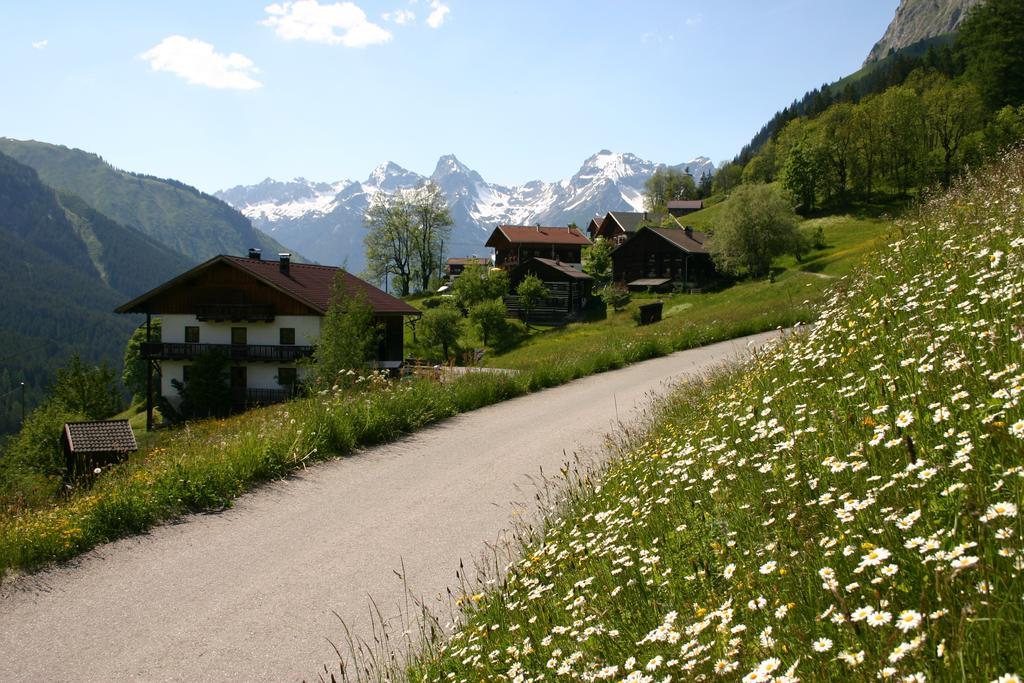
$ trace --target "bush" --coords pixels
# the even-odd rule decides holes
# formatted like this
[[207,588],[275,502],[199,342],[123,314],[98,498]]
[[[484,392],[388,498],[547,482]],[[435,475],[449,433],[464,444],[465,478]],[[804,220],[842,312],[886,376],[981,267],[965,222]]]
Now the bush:
[[621,311],[631,302],[631,296],[629,290],[623,283],[612,283],[602,288],[596,292],[606,304],[610,306],[616,311]]
[[338,271],[333,284],[330,305],[322,323],[321,332],[314,355],[318,383],[325,386],[332,386],[342,378],[352,376],[345,372],[351,370],[362,370],[368,362],[374,359],[379,339],[379,333],[372,308],[360,291],[349,291],[345,284],[345,271]]
[[716,266],[724,272],[734,275],[744,273],[754,276],[763,276],[769,272],[772,259],[793,250],[797,245],[799,234],[797,227],[797,217],[789,203],[770,185],[744,185],[736,189],[722,212],[709,246]]
[[230,359],[226,353],[218,350],[212,350],[197,357],[194,363],[190,366],[188,381],[184,382],[174,379],[170,382],[182,399],[176,411],[163,400],[161,407],[163,413],[174,420],[187,420],[199,418],[226,416],[231,410],[232,404],[231,389],[229,383]]
[[488,346],[488,341],[502,332],[506,324],[506,309],[504,303],[499,298],[479,303],[472,307],[469,312],[469,317],[472,322],[480,331],[484,346]]
[[446,305],[426,311],[418,324],[418,336],[426,345],[434,347],[441,347],[442,357],[446,362],[450,356],[450,351],[454,350],[460,335],[463,316],[460,311],[452,306]]

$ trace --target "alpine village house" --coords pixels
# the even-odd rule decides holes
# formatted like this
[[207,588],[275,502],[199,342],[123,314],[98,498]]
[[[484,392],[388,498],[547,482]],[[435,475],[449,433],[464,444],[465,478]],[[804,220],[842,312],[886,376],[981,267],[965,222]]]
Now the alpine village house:
[[[171,380],[187,383],[192,362],[207,351],[223,351],[230,359],[230,381],[233,403],[236,408],[282,401],[291,396],[297,383],[304,379],[305,369],[297,362],[312,355],[331,299],[332,285],[339,268],[292,262],[290,254],[280,253],[278,261],[262,260],[260,250],[251,249],[248,257],[218,255],[116,309],[118,313],[145,313],[149,341],[152,315],[162,318],[161,340],[144,342],[141,355],[147,362],[147,427],[152,429],[152,386],[154,371],[160,379],[159,393],[174,407],[180,400]],[[345,272],[343,289],[350,295],[362,295],[372,309],[382,332],[376,358],[378,367],[399,368],[403,358],[403,317],[420,315],[418,309]]]
[[[548,297],[531,315],[531,320],[554,323],[564,322],[582,311],[591,293],[593,279],[582,271],[582,249],[592,243],[575,227],[561,227],[499,225],[484,245],[495,249],[494,265],[508,272],[513,292],[527,275],[538,276],[548,291]],[[518,295],[511,294],[505,297],[506,309],[511,316],[523,317],[525,313],[519,305]]]

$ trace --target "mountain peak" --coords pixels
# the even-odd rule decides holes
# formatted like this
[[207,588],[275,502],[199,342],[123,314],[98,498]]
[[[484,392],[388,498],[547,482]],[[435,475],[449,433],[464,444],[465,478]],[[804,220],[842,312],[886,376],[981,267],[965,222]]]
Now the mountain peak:
[[435,178],[451,175],[463,175],[472,173],[473,171],[459,160],[454,154],[446,154],[439,158],[431,178]]

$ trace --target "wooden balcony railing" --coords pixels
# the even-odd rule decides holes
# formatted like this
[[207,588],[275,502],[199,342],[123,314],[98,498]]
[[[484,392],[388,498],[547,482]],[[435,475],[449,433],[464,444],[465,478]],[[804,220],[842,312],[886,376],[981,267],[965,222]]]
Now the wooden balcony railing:
[[150,360],[193,360],[206,353],[220,352],[233,361],[250,362],[267,362],[290,363],[302,358],[311,356],[315,347],[311,346],[273,345],[248,345],[189,343],[143,343],[141,349],[142,358]]

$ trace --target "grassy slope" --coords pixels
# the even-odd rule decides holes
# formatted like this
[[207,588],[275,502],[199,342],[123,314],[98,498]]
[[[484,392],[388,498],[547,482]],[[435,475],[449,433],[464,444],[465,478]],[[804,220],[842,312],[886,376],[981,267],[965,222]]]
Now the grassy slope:
[[[653,342],[671,350],[690,347],[731,336],[738,336],[736,329],[752,332],[811,320],[813,305],[821,301],[832,277],[847,274],[884,236],[892,223],[877,219],[837,216],[804,221],[804,228],[822,226],[828,248],[808,255],[801,264],[789,256],[776,264],[785,269],[774,283],[764,280],[740,283],[720,292],[697,295],[638,295],[624,312],[610,312],[607,320],[591,323],[578,323],[532,336],[519,347],[507,353],[494,355],[487,359],[487,365],[524,370],[548,368],[565,360],[567,348],[571,348],[575,357],[597,356],[619,345]],[[664,301],[664,322],[639,329],[631,316],[634,307],[654,299]],[[700,220],[701,227],[712,224],[720,204],[687,217]]]
[[815,331],[796,336],[735,373],[687,387],[676,397],[647,439],[610,464],[603,476],[578,482],[562,511],[528,542],[506,578],[493,589],[467,593],[468,621],[447,641],[432,644],[407,672],[413,680],[680,680],[724,678],[754,681],[869,679],[991,680],[1024,667],[1024,606],[1021,599],[1024,414],[1019,402],[1024,380],[1020,309],[1024,301],[1024,154],[1019,153],[982,177],[934,202],[865,270],[836,288]]

